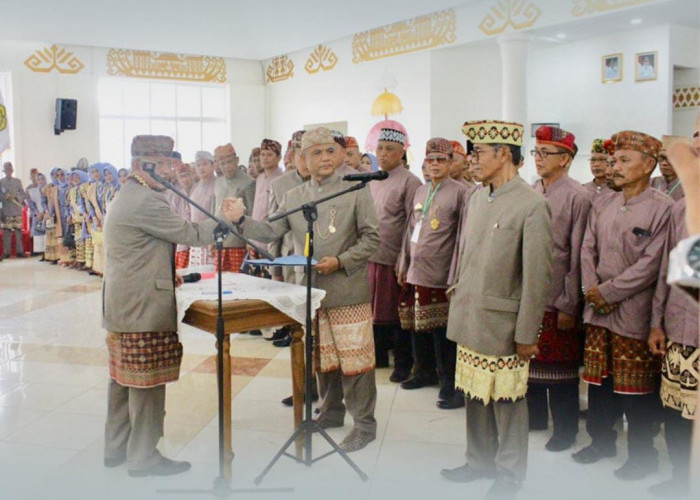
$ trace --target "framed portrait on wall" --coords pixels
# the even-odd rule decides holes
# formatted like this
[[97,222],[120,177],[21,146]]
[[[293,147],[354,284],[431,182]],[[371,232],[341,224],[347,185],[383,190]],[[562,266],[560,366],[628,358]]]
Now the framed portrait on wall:
[[657,79],[658,70],[657,65],[658,61],[657,52],[643,52],[635,54],[635,81],[652,81]]
[[602,83],[612,83],[621,81],[623,76],[622,67],[622,53],[616,53],[603,56],[602,59]]

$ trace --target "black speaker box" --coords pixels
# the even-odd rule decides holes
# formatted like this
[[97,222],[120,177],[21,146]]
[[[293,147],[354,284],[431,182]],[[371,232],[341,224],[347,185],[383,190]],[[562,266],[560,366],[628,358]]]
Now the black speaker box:
[[76,130],[77,114],[77,108],[78,102],[74,99],[70,99],[56,98],[56,114],[54,128],[57,134],[65,130]]

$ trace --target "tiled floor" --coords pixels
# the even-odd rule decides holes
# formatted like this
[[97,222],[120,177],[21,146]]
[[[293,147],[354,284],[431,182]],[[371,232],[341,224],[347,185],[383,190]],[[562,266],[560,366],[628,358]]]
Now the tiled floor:
[[[107,371],[104,332],[100,326],[100,280],[88,275],[29,259],[4,261],[0,265],[0,499],[135,499],[168,498],[157,489],[209,489],[218,473],[217,411],[213,336],[184,325],[180,331],[185,353],[180,381],[168,387],[166,429],[161,449],[168,456],[193,462],[191,472],[170,478],[129,479],[125,467],[105,469],[102,464],[102,441],[106,404]],[[467,485],[449,484],[439,476],[439,469],[463,464],[466,439],[464,410],[442,411],[435,408],[437,389],[405,391],[388,381],[389,369],[378,370],[378,440],[350,457],[371,477],[363,483],[337,454],[306,468],[283,456],[266,477],[260,488],[294,487],[293,493],[272,492],[238,493],[230,498],[346,499],[419,498],[459,499],[480,497],[490,485],[485,480]],[[259,337],[239,335],[232,338],[233,372],[233,488],[255,488],[253,481],[293,431],[291,410],[281,405],[279,400],[290,394],[289,349],[278,349]],[[647,487],[669,476],[668,458],[661,436],[655,441],[661,454],[661,470],[643,482],[627,484],[617,481],[611,472],[626,460],[626,442],[620,440],[618,457],[585,467],[572,462],[569,452],[553,454],[543,450],[549,433],[539,431],[530,435],[529,476],[519,498],[636,498],[647,498]],[[313,437],[315,457],[331,448],[319,437]],[[344,429],[332,429],[330,434],[338,443],[350,429],[349,415]],[[171,498],[204,498],[208,496],[180,491]],[[582,425],[577,449],[589,442]]]

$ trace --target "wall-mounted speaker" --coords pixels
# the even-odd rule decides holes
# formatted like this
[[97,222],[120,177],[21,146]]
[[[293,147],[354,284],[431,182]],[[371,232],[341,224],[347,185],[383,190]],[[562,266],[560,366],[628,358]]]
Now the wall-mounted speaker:
[[74,99],[69,99],[57,98],[55,107],[56,113],[54,127],[55,134],[57,135],[66,130],[75,130],[77,121],[77,108],[78,102]]

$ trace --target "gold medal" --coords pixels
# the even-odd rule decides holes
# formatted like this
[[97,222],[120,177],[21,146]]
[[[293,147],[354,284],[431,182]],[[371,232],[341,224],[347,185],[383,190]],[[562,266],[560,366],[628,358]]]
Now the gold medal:
[[329,231],[332,235],[333,234],[336,232],[336,228],[333,224],[329,225]]
[[439,220],[435,218],[434,218],[430,221],[430,225],[433,230],[437,230],[439,228],[440,224]]
[[421,203],[417,203],[414,208],[414,210],[419,211],[421,211],[423,209],[423,205]]

